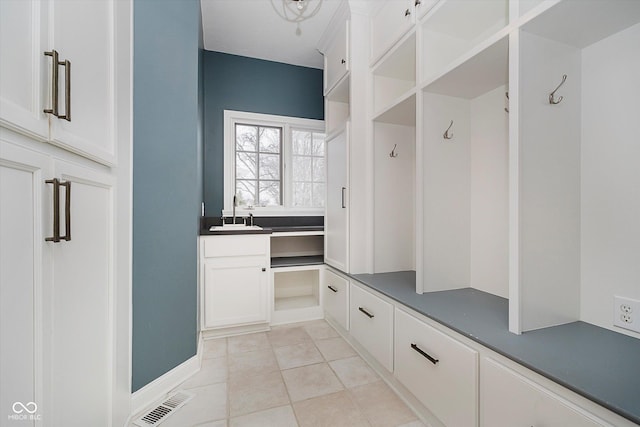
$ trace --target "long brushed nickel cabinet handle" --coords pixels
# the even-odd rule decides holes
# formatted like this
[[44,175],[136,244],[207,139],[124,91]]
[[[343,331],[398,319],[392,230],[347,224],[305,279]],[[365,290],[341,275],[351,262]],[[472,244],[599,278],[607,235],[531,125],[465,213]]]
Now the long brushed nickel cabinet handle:
[[65,235],[59,237],[66,241],[71,241],[71,218],[70,214],[71,202],[71,181],[67,181],[65,182],[60,182],[58,186],[62,186],[66,187],[65,208]]
[[59,180],[56,178],[50,180],[46,180],[45,183],[49,184],[53,184],[53,237],[46,237],[44,241],[50,241],[56,243],[60,242],[60,228],[59,205]]
[[59,61],[57,65],[61,65],[65,67],[65,115],[60,115],[56,114],[57,118],[68,120],[66,121],[71,121],[71,64],[69,60]]
[[52,56],[52,65],[51,76],[52,74],[51,87],[52,96],[51,103],[51,108],[46,108],[42,111],[47,114],[51,114],[58,117],[58,67],[59,63],[58,56],[58,52],[55,50],[51,50],[53,51],[44,52],[45,56]]

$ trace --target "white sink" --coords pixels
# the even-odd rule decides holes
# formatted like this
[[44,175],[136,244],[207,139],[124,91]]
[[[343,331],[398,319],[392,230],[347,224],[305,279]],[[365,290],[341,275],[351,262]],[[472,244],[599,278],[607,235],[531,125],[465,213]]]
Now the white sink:
[[221,226],[214,226],[210,227],[209,231],[243,231],[258,230],[262,230],[262,227],[254,225],[255,226],[250,226],[243,224],[225,224]]

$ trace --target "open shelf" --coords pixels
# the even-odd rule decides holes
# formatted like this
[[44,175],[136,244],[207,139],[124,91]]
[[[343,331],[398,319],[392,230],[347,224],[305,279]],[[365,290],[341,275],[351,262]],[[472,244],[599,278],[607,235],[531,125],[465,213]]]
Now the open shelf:
[[350,112],[350,73],[347,73],[325,97],[325,124],[326,134],[330,134],[345,124],[349,118]]
[[304,295],[300,296],[275,298],[274,307],[275,311],[280,311],[296,309],[312,307],[318,306],[319,304],[317,296],[311,295]]
[[406,39],[399,43],[397,47],[381,61],[373,71],[374,100],[374,111],[379,111],[387,108],[396,101],[400,97],[413,89],[416,83],[416,39],[415,32],[412,32]]
[[424,87],[424,91],[467,99],[473,99],[501,85],[505,85],[508,80],[508,51],[509,45],[507,35],[503,37],[458,66]]
[[502,30],[507,26],[509,17],[507,0],[476,0],[472,1],[460,0],[442,0],[434,8],[422,25],[422,74],[421,78],[423,82],[442,74],[449,64],[473,49],[492,35]]
[[297,256],[281,257],[271,258],[271,268],[290,267],[295,266],[299,266],[320,265],[324,263],[324,255],[313,255],[311,256]]
[[374,121],[377,122],[410,126],[415,126],[416,120],[416,100],[415,91],[413,90],[403,96],[393,104],[386,109],[380,112],[375,116]]

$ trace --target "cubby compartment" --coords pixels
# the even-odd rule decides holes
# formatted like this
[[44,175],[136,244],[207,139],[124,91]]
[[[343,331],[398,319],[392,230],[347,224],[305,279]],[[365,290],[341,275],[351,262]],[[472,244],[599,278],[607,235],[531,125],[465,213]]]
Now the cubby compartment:
[[324,267],[324,257],[323,253],[324,243],[322,233],[306,232],[298,233],[274,233],[271,238],[271,268],[273,297],[271,324],[279,324],[323,318],[320,285],[323,281]]
[[421,27],[421,57],[422,73],[421,78],[423,82],[432,81],[464,61],[472,55],[493,37],[500,37],[498,33],[506,27],[509,21],[508,0],[441,0],[428,15]]
[[518,58],[519,76],[518,95],[518,131],[512,139],[512,151],[519,154],[512,166],[511,176],[520,177],[511,197],[518,202],[513,205],[514,252],[512,266],[517,272],[511,285],[512,311],[510,330],[520,332],[580,320],[640,338],[640,334],[613,328],[613,295],[640,298],[640,271],[637,266],[640,252],[640,199],[638,195],[640,146],[637,142],[640,131],[640,86],[637,79],[640,74],[640,1],[588,1],[565,0],[554,5],[525,24],[519,33]]
[[349,74],[346,74],[337,84],[325,97],[325,123],[326,135],[330,136],[343,127],[345,123],[349,120],[350,112],[350,81]]
[[374,90],[373,94],[374,110],[376,116],[407,98],[415,88],[416,82],[416,41],[415,32],[412,32],[387,55],[373,70],[373,84]]
[[423,164],[423,282],[416,285],[418,293],[470,287],[508,298],[508,162],[509,118],[507,98],[508,84],[508,60],[509,40],[504,37],[432,83],[423,88],[422,124]]
[[398,121],[381,122],[377,121],[373,123],[374,139],[374,255],[374,273],[396,271],[415,270],[415,248],[416,244],[415,227],[415,181],[416,173],[415,96],[410,99],[410,114],[400,115]]
[[311,269],[289,268],[285,271],[274,271],[274,311],[278,311],[295,309],[319,306],[319,278],[318,269]]

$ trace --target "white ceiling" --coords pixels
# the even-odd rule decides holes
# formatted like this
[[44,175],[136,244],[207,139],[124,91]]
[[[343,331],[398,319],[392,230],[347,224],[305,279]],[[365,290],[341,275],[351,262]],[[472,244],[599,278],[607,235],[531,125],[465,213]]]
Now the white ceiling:
[[[315,68],[323,69],[323,57],[317,50],[318,43],[331,18],[342,0],[322,0],[318,13],[311,18],[300,23],[301,35],[296,35],[297,24],[286,21],[275,12],[274,6],[282,9],[282,0],[201,0],[204,46],[206,50],[215,51],[285,63]],[[312,8],[313,3],[321,0],[305,0],[311,2],[307,8]]]

